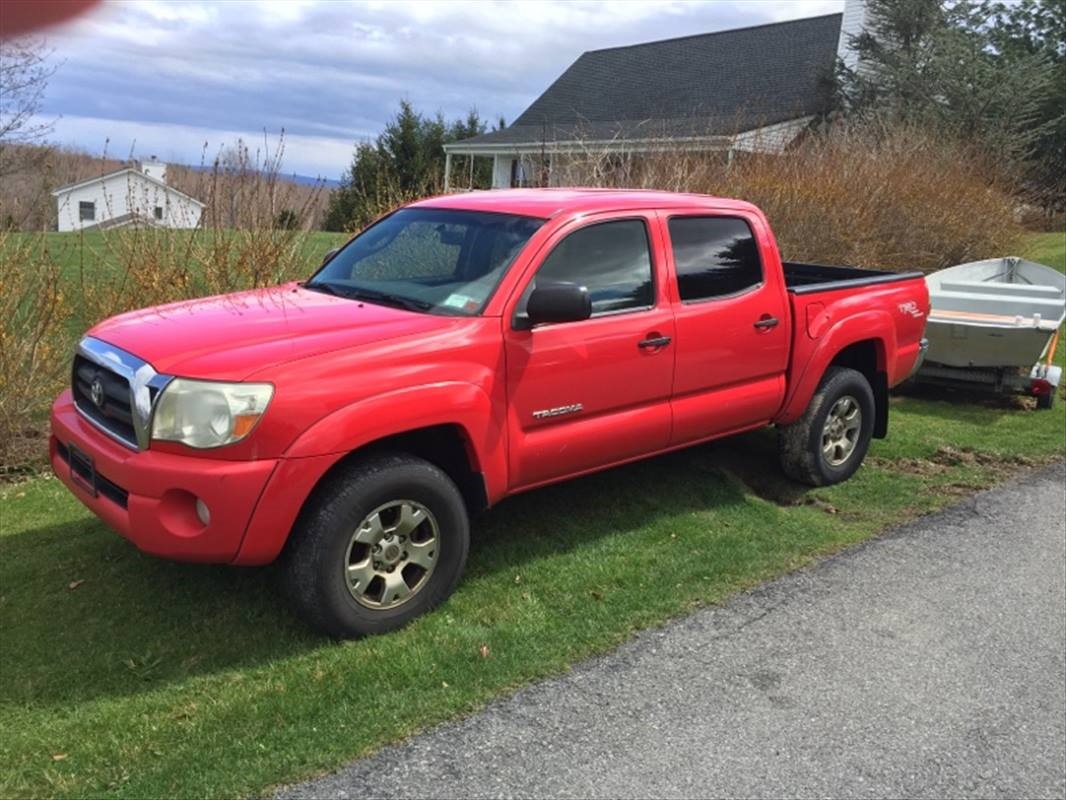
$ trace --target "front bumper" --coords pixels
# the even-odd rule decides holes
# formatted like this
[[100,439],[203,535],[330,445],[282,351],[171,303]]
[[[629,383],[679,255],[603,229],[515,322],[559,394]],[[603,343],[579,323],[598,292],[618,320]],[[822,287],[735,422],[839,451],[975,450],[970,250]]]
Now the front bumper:
[[[146,553],[175,560],[226,563],[235,560],[258,501],[278,463],[276,459],[233,461],[128,449],[95,429],[78,414],[68,389],[54,402],[51,418],[50,460],[56,475],[82,503],[125,538]],[[211,514],[207,525],[197,515],[196,500],[202,500]],[[92,471],[76,456],[79,451],[92,458]]]

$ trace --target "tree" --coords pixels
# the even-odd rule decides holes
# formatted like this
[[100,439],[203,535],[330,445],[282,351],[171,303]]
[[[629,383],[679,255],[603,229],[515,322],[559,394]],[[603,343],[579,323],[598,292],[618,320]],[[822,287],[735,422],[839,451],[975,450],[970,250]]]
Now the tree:
[[1039,107],[1031,157],[1028,161],[1025,177],[1029,194],[1047,210],[1062,210],[1066,204],[1066,4],[1059,0],[1022,0],[1011,4],[996,2],[990,6],[993,21],[990,33],[993,44],[1008,62],[1018,58],[1025,60],[1033,56],[1041,56],[1052,65],[1051,89]]
[[275,215],[274,228],[278,230],[297,230],[300,226],[300,219],[298,214],[293,208],[284,208]]
[[1016,47],[1005,50],[1001,41],[1011,38],[1004,27],[997,28],[998,4],[983,0],[957,0],[949,3],[936,0],[869,0],[867,29],[849,42],[860,58],[854,70],[838,65],[839,99],[844,112],[854,115],[912,124],[973,143],[998,160],[1013,164],[1031,159],[1044,132],[1043,110],[1054,90],[1055,70],[1045,52]]
[[29,166],[16,154],[31,152],[32,148],[19,147],[37,143],[53,131],[53,123],[40,120],[42,99],[49,80],[58,68],[47,61],[52,53],[41,39],[26,38],[0,42],[0,178]]
[[[382,132],[375,140],[357,143],[351,164],[340,185],[331,195],[325,223],[326,230],[349,230],[364,226],[385,211],[407,200],[443,191],[445,161],[444,144],[484,133],[488,127],[474,108],[465,117],[448,123],[440,112],[431,117],[420,115],[407,100],[402,100],[395,116],[387,122]],[[491,181],[491,163],[483,159],[474,164],[474,185],[488,186]],[[459,156],[453,163],[453,173],[461,175],[470,174],[470,163]]]

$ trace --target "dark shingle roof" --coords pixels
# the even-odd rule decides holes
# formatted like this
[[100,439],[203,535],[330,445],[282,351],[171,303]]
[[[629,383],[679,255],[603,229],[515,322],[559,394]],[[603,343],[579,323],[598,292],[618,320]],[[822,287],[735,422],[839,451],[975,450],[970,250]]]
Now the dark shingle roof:
[[463,144],[498,144],[579,139],[642,138],[733,133],[817,113],[825,108],[825,85],[833,68],[842,14],[824,16],[586,52],[516,119],[511,127],[465,140]]

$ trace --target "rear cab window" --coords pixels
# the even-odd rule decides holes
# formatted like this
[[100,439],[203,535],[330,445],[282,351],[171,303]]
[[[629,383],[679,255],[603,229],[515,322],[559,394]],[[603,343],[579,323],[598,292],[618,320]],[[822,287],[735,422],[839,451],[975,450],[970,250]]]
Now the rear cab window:
[[743,218],[723,216],[679,216],[668,219],[668,228],[680,298],[682,302],[695,302],[740,294],[760,286],[763,282],[763,269],[756,240],[749,224]]

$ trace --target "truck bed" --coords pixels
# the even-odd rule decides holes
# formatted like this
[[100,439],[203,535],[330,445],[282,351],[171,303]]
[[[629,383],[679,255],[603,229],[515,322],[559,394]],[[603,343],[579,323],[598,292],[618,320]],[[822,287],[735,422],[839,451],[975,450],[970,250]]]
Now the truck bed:
[[860,287],[922,278],[924,274],[918,271],[898,272],[850,267],[809,264],[798,262],[782,262],[786,285],[791,294],[805,294],[843,289],[851,289]]

